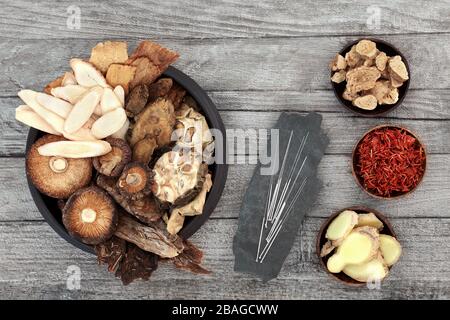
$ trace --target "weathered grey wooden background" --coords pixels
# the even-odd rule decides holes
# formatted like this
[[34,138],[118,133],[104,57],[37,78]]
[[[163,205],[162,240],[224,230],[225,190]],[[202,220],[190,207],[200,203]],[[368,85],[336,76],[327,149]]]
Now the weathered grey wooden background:
[[[296,1],[292,0],[158,1],[1,1],[0,6],[0,158],[0,298],[53,298],[57,299],[140,298],[216,298],[345,299],[450,298],[450,15],[450,1],[377,1],[377,7],[366,1]],[[252,165],[231,165],[225,192],[210,221],[192,238],[205,252],[205,265],[215,272],[211,276],[200,277],[162,265],[149,282],[138,282],[126,287],[96,264],[95,258],[73,247],[60,238],[43,220],[29,194],[24,172],[24,150],[27,128],[14,121],[14,108],[20,103],[15,93],[22,88],[39,89],[67,69],[69,57],[88,56],[94,43],[106,39],[124,39],[134,46],[140,39],[153,39],[180,52],[182,57],[175,65],[197,80],[215,102],[228,128],[267,128],[272,126],[281,111],[307,112],[318,111],[323,115],[325,129],[332,140],[318,172],[325,185],[315,209],[309,214],[278,279],[264,284],[250,276],[233,272],[232,238],[236,228],[240,203],[253,169]],[[404,255],[378,290],[348,288],[329,278],[319,264],[313,248],[316,233],[324,218],[343,207],[358,204],[372,206],[390,217],[404,248]],[[327,67],[329,59],[347,42],[366,35],[383,38],[399,48],[409,60],[412,76],[411,89],[401,108],[385,118],[369,119],[354,116],[339,105],[330,89]],[[428,171],[421,187],[411,196],[395,201],[374,201],[357,188],[350,173],[349,158],[353,145],[364,131],[379,123],[398,123],[416,131],[426,144],[428,152]],[[82,274],[81,290],[71,291],[66,288],[67,268],[72,265],[80,266]],[[67,26],[68,11],[74,3],[81,11],[80,29],[72,29]]]

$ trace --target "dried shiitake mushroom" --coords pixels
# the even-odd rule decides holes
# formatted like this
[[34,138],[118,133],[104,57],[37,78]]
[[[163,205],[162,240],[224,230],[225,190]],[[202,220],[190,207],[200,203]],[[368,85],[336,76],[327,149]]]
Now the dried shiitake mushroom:
[[181,105],[183,99],[186,93],[185,89],[175,82],[174,82],[170,90],[167,95],[167,98],[171,101],[174,106],[174,109],[177,110]]
[[63,210],[63,223],[70,235],[87,244],[95,245],[103,242],[111,238],[117,228],[118,218],[118,214],[114,200],[103,190],[95,186],[91,186],[77,191],[69,198]]
[[163,97],[167,95],[171,89],[173,84],[173,80],[170,78],[162,78],[160,79],[154,83],[153,83],[148,86],[149,94],[149,102],[152,102],[158,98]]
[[141,199],[151,193],[152,174],[148,167],[138,162],[132,162],[125,166],[121,175],[117,182],[117,186],[120,193],[125,197],[132,200],[136,200]]
[[153,153],[156,148],[157,148],[157,144],[155,138],[147,136],[143,139],[139,141],[134,145],[133,150],[132,159],[133,161],[137,161],[146,165],[148,165],[152,158]]
[[103,175],[115,177],[120,175],[125,165],[131,161],[131,150],[128,144],[124,140],[116,138],[107,138],[106,141],[111,145],[112,149],[110,152],[102,156],[94,158],[93,164],[96,170]]
[[181,206],[187,204],[195,198],[201,190],[208,170],[207,165],[201,162],[201,160],[191,152],[186,153],[173,151],[169,151],[160,157],[155,164],[153,171],[154,173],[152,189],[154,195],[163,203],[168,203],[177,206]]
[[133,88],[127,98],[127,101],[125,109],[127,114],[129,117],[133,117],[140,113],[143,110],[147,103],[147,101],[149,97],[149,91],[147,86],[143,84],[141,84]]
[[133,146],[139,141],[147,136],[155,138],[159,148],[167,145],[171,142],[171,138],[175,121],[174,107],[170,100],[162,98],[158,98],[156,101],[146,106],[145,110],[140,113],[136,118],[136,122],[131,132],[131,136],[129,141],[131,146]]
[[82,158],[78,159],[72,158],[41,156],[37,149],[41,146],[52,142],[65,141],[66,139],[62,137],[53,135],[45,135],[34,143],[27,154],[26,161],[26,168],[27,174],[36,188],[41,192],[51,197],[64,199],[68,197],[77,190],[86,186],[89,184],[92,176],[92,162],[91,158]]

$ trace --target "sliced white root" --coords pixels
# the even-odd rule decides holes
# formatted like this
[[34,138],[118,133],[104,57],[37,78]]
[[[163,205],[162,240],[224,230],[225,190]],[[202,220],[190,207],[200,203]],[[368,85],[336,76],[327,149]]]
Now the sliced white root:
[[109,153],[112,149],[109,143],[101,140],[95,141],[62,141],[52,142],[39,147],[38,150],[39,154],[43,156],[57,156],[69,158],[84,158],[95,157],[103,155]]
[[327,262],[327,269],[333,273],[340,273],[348,264],[360,264],[368,261],[375,257],[379,248],[379,241],[378,234],[366,229],[372,229],[376,231],[376,229],[368,227],[361,227],[353,231],[343,240],[341,245],[337,248],[336,253],[329,258]]
[[102,115],[103,115],[115,109],[123,107],[122,106],[121,102],[119,99],[116,95],[111,88],[104,88],[100,103]]
[[88,92],[88,89],[82,86],[78,85],[69,85],[65,86],[53,88],[50,93],[55,97],[60,98],[71,103],[72,104],[74,104],[79,101],[79,99]]
[[355,225],[357,224],[358,220],[358,216],[356,212],[349,210],[345,210],[338,215],[330,224],[327,229],[326,234],[326,238],[333,241],[337,240],[342,239],[350,233]]
[[96,69],[93,65],[87,62],[80,59],[75,58],[70,60],[70,65],[74,73],[77,83],[85,87],[92,87],[98,85],[102,87],[109,87],[104,77],[101,72]]
[[17,107],[15,111],[15,119],[29,126],[39,130],[47,133],[57,135],[61,134],[55,130],[42,118],[29,107],[26,105],[22,105]]
[[111,135],[111,137],[115,138],[119,138],[125,140],[126,138],[127,133],[130,125],[128,118],[127,118],[123,126],[116,132]]
[[77,82],[73,72],[65,72],[65,73],[62,80],[61,85],[62,86],[73,85],[77,85]]
[[81,128],[90,118],[99,102],[100,98],[99,93],[95,91],[91,91],[84,96],[75,104],[67,118],[64,124],[64,131],[70,134],[75,132]]
[[364,214],[358,214],[358,221],[357,226],[359,227],[364,226],[368,226],[373,227],[379,230],[382,230],[384,226],[382,222],[372,213],[366,213]]
[[127,119],[126,113],[123,108],[118,108],[105,114],[96,121],[94,123],[91,130],[94,136],[98,139],[102,139],[115,133],[122,128],[125,123]]
[[37,102],[44,107],[50,111],[54,112],[56,114],[65,119],[68,115],[72,109],[73,105],[66,101],[56,97],[43,93],[37,93],[36,98]]
[[93,124],[97,119],[92,116],[83,126],[83,127],[76,131],[77,132],[71,133],[63,132],[63,136],[67,139],[74,141],[92,141],[99,140],[91,133],[91,128]]
[[383,279],[387,276],[388,272],[388,268],[384,263],[382,257],[377,257],[367,262],[362,264],[352,265],[347,265],[343,270],[344,273],[355,280],[362,282],[370,282],[379,281]]
[[401,255],[402,251],[402,249],[400,243],[393,237],[388,235],[382,234],[380,236],[380,250],[384,260],[387,266],[391,266],[395,264],[399,259]]
[[114,88],[114,92],[118,98],[121,103],[122,107],[126,106],[125,105],[125,92],[123,87],[119,85]]
[[50,111],[43,107],[38,103],[36,98],[37,92],[30,90],[20,90],[18,95],[26,104],[52,127],[57,133],[62,133],[64,125],[64,119],[56,114]]

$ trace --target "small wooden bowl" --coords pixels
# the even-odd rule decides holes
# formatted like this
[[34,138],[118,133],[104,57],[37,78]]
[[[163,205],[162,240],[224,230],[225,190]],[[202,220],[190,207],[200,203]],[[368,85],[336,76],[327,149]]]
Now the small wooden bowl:
[[358,281],[348,276],[342,272],[338,273],[332,273],[328,271],[327,266],[327,262],[331,254],[324,257],[320,257],[321,247],[328,241],[325,237],[327,229],[329,225],[337,216],[337,215],[346,210],[351,210],[357,213],[367,213],[371,212],[382,222],[384,226],[382,230],[380,230],[380,234],[384,234],[389,235],[396,238],[393,228],[387,217],[381,213],[373,209],[362,206],[355,206],[343,209],[331,215],[322,225],[319,231],[316,241],[316,250],[319,260],[321,264],[329,275],[333,278],[347,285],[354,287],[362,287],[367,285],[367,283]]
[[[335,83],[330,80],[336,97],[344,107],[359,115],[367,117],[376,117],[387,114],[399,106],[403,101],[409,88],[410,80],[408,78],[398,90],[399,92],[399,98],[396,104],[388,105],[379,105],[373,110],[366,110],[353,106],[352,102],[344,99],[342,95],[345,90],[346,85],[346,81],[339,83]],[[375,42],[378,50],[385,52],[389,56],[399,55],[407,68],[410,79],[411,75],[408,62],[399,50],[389,43],[383,40],[371,38],[362,38],[352,42],[342,49],[339,53],[343,56],[351,50],[352,46],[357,44],[360,41],[365,39]],[[330,72],[330,79],[331,77],[334,72]]]
[[[389,199],[387,200],[397,199],[407,195],[416,190],[422,181],[426,171],[426,152],[424,144],[420,140],[417,135],[408,129],[400,126],[389,124],[382,124],[384,125],[379,125],[367,131],[358,142],[353,149],[352,156],[352,174],[357,183],[359,187],[372,197],[379,199]],[[381,196],[373,193],[368,190],[364,187],[364,183],[362,177],[357,174],[356,166],[357,162],[357,158],[356,151],[358,147],[364,138],[370,133],[381,128],[393,128],[402,130],[406,132],[417,140],[419,145],[423,148],[424,152],[425,158],[423,165],[424,167],[424,171],[422,176],[418,182],[416,186],[407,192],[398,192],[388,197]]]

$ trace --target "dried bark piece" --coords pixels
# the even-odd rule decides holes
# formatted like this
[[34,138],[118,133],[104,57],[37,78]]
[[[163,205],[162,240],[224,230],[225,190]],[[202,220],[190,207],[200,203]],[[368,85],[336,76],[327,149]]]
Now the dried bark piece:
[[147,226],[140,223],[126,215],[121,215],[119,218],[119,223],[115,235],[129,242],[133,243],[145,251],[152,252],[163,258],[172,258],[178,256],[184,249],[183,240],[177,236],[169,235],[164,229],[163,225],[155,223],[151,223]]
[[158,256],[152,253],[146,252],[141,249],[135,245],[127,242],[127,248],[125,256],[122,260],[120,264],[120,268],[116,272],[116,277],[120,277],[124,285],[128,285],[137,279],[141,279],[147,281],[158,266]]
[[330,66],[329,66],[332,71],[336,71],[343,70],[347,68],[347,63],[345,59],[342,55],[338,54],[336,54],[336,55],[332,61],[331,60]]
[[119,64],[113,64],[110,65],[107,71],[106,76],[106,80],[111,87],[115,87],[119,85],[122,86],[126,95],[129,91],[130,83],[134,77],[136,72],[136,67],[134,66]]
[[116,272],[119,268],[122,261],[125,256],[127,248],[127,244],[126,241],[117,237],[113,236],[112,238],[106,241],[95,246],[94,248],[97,255],[97,260],[99,265],[106,264],[108,265],[108,272]]
[[182,253],[175,257],[171,259],[176,268],[186,270],[196,274],[209,274],[212,272],[200,266],[203,258],[203,252],[190,242],[186,240],[184,243],[184,249]]
[[407,70],[406,66],[402,60],[400,56],[397,55],[389,59],[388,65],[389,71],[392,77],[394,77],[399,81],[403,82],[409,79],[408,71]]
[[163,213],[156,202],[155,198],[151,196],[145,197],[141,199],[137,200],[129,200],[121,195],[116,185],[116,180],[115,178],[99,175],[96,181],[97,185],[102,188],[109,193],[114,200],[125,210],[132,215],[144,223],[148,223],[156,221],[160,219]]
[[356,51],[356,45],[354,45],[349,52],[347,52],[345,56],[345,60],[347,64],[350,68],[354,68],[359,66],[363,63],[363,59]]
[[147,41],[142,41],[127,61],[127,63],[137,67],[136,75],[131,84],[130,83],[131,88],[139,84],[144,84],[148,85],[157,79],[168,67],[171,64],[177,60],[179,56],[177,53],[161,46],[153,42],[146,40]]
[[106,41],[104,42],[99,42],[96,46],[92,48],[89,62],[91,63],[99,70],[103,73],[106,73],[110,65],[114,63],[119,63],[121,64],[126,62],[128,58],[127,42],[111,41]]
[[389,57],[384,52],[380,52],[377,56],[375,60],[376,68],[377,66],[378,70],[383,71],[387,68],[386,67]]
[[132,157],[133,161],[137,161],[146,165],[148,165],[150,162],[152,158],[153,153],[157,146],[156,140],[152,137],[147,136],[143,139],[139,141],[134,145],[133,149],[133,153]]
[[181,103],[186,93],[186,90],[182,87],[176,83],[173,83],[173,84],[170,90],[167,95],[167,98],[171,101],[174,106],[174,109],[177,110],[181,105]]
[[356,98],[354,101],[353,99],[353,105],[365,110],[374,110],[377,106],[377,99],[375,96],[371,95],[367,95]]
[[332,81],[336,83],[340,83],[346,80],[346,72],[345,70],[341,70],[339,71],[334,73],[332,77],[331,76],[331,81]]
[[162,78],[148,86],[149,95],[148,100],[149,98],[149,102],[152,102],[158,98],[166,96],[169,92],[172,87],[174,81],[170,78]]
[[147,136],[155,138],[159,148],[167,145],[171,142],[171,138],[175,121],[174,107],[171,101],[167,99],[159,98],[156,101],[146,106],[145,110],[138,115],[136,122],[131,132],[130,145],[133,146],[139,141]]
[[52,93],[51,94],[52,89],[63,86],[62,85],[62,83],[64,76],[61,76],[57,78],[49,83],[45,86],[44,91],[45,93],[51,95]]
[[372,41],[365,39],[363,39],[356,44],[355,51],[361,56],[366,59],[371,59],[375,58],[378,52],[378,51],[376,47],[376,43]]
[[356,68],[347,72],[346,76],[347,84],[346,89],[351,93],[357,93],[364,90],[368,90],[374,87],[377,80],[380,78],[381,74],[379,70],[375,67],[368,67],[362,66],[357,68]]

